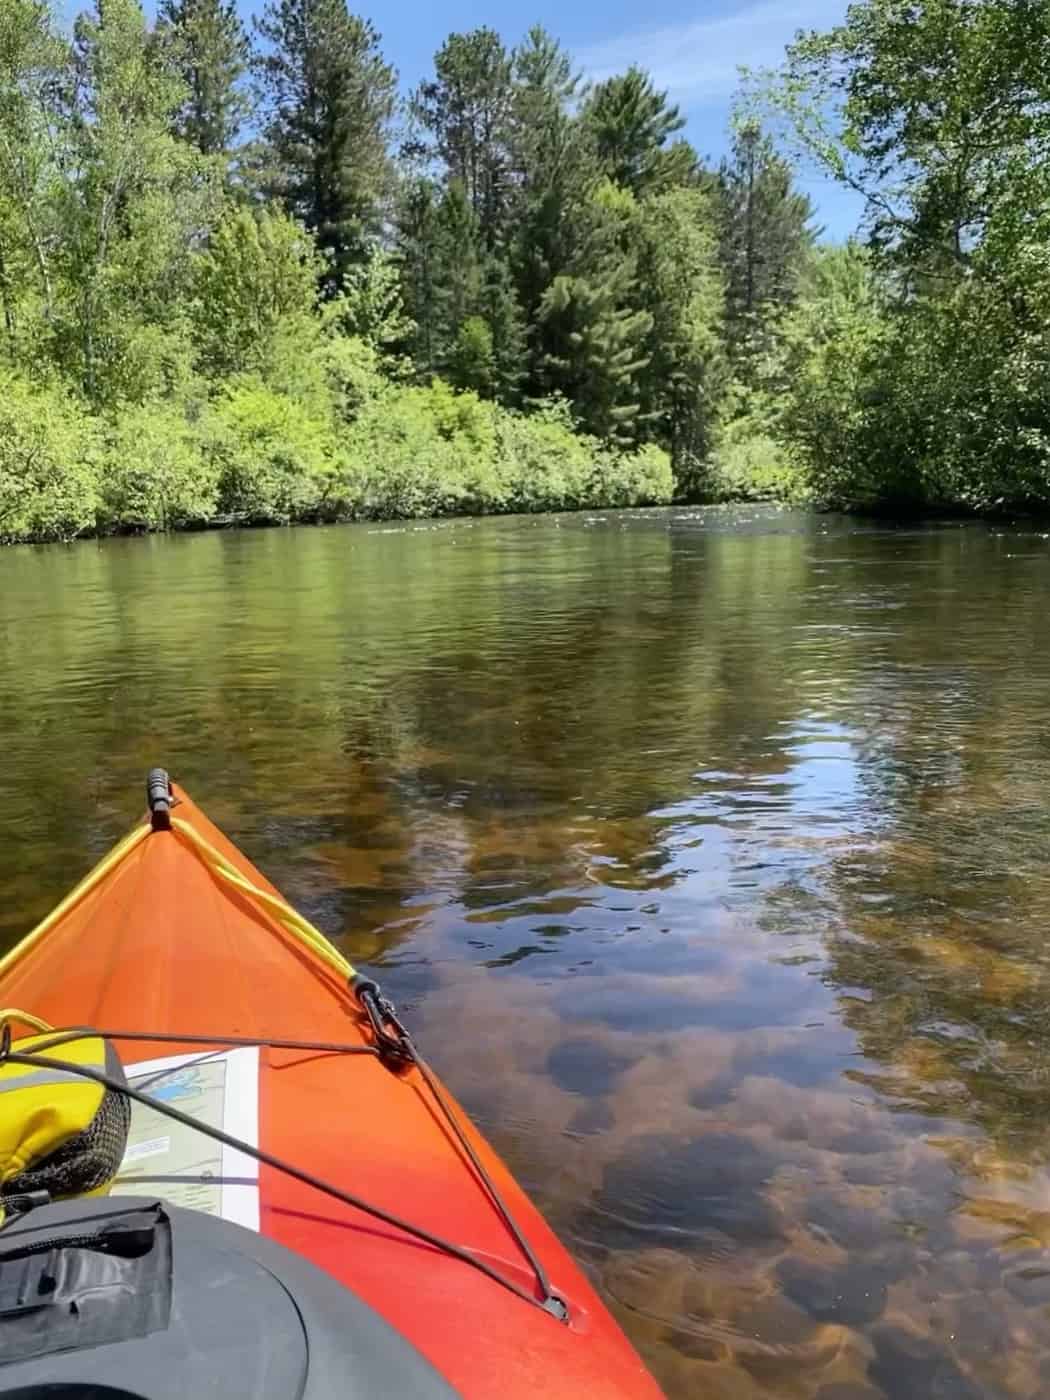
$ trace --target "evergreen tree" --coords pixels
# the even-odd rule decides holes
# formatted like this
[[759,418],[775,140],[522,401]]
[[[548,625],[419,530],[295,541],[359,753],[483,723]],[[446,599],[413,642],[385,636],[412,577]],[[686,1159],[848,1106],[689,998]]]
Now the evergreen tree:
[[477,219],[479,231],[486,250],[491,252],[499,241],[505,224],[509,194],[509,140],[512,109],[511,60],[496,32],[483,27],[468,34],[451,34],[435,57],[435,78],[422,83],[412,99],[412,114],[432,139],[432,149],[444,165],[447,180],[460,183]]
[[594,192],[581,214],[586,222],[567,270],[554,276],[542,298],[537,314],[543,349],[537,372],[542,392],[562,394],[570,400],[580,426],[599,437],[622,445],[635,440],[642,425],[639,377],[650,363],[645,341],[653,329],[652,315],[638,305],[637,264],[626,245],[625,234],[634,214],[634,198],[629,192],[608,184]]
[[756,123],[747,122],[736,131],[731,159],[723,162],[719,176],[721,216],[721,255],[726,277],[726,304],[729,338],[734,349],[746,354],[748,345],[761,344],[762,319],[792,302],[800,273],[815,242],[812,204],[808,197],[794,188],[792,169],[775,151]]
[[432,182],[417,178],[403,190],[398,219],[398,252],[404,308],[412,323],[410,350],[418,372],[425,378],[440,372],[461,388],[471,388],[508,404],[517,400],[527,358],[525,326],[509,266],[503,257],[483,253],[479,224],[462,185],[454,181],[442,197]]
[[484,258],[481,246],[480,222],[464,185],[457,179],[449,185],[437,209],[433,229],[432,255],[435,263],[434,366],[439,373],[448,373],[455,382],[455,367],[460,361],[459,337],[461,328],[469,318],[479,316]]
[[544,149],[552,124],[556,125],[578,95],[581,79],[573,70],[571,60],[555,39],[538,25],[531,29],[522,43],[515,48],[512,57],[513,94],[510,143],[512,168],[519,187],[527,193],[543,167],[552,163],[555,154]]
[[645,193],[657,193],[675,188],[696,188],[708,184],[712,176],[703,167],[695,149],[687,140],[680,138],[657,152],[653,159],[645,188]]
[[250,44],[233,0],[162,0],[158,13],[161,27],[170,41],[173,61],[186,90],[176,116],[176,133],[206,155],[228,157],[235,148],[250,106],[243,82],[250,64]]
[[269,188],[312,231],[329,264],[325,282],[328,292],[338,291],[346,269],[364,256],[370,236],[378,231],[389,182],[388,127],[396,106],[396,74],[379,53],[379,37],[370,23],[349,13],[344,0],[271,0],[256,26],[267,47],[257,64],[267,108],[265,134],[270,167]]
[[492,256],[487,259],[483,268],[479,308],[492,340],[491,395],[505,405],[516,405],[520,401],[522,385],[527,371],[528,350],[526,324],[514,284],[511,268],[504,257]]
[[514,225],[510,256],[519,304],[529,330],[526,392],[534,397],[545,392],[546,373],[543,367],[547,356],[559,352],[548,340],[548,327],[539,313],[543,300],[556,277],[578,271],[592,217],[592,199],[602,177],[591,130],[570,109],[580,83],[567,56],[554,39],[537,26],[514,52],[515,94],[512,151],[516,188]]
[[662,152],[667,140],[686,124],[678,108],[668,104],[667,95],[656,90],[649,75],[635,66],[624,74],[615,76],[595,86],[584,103],[583,114],[593,133],[597,151],[606,174],[618,184],[638,195],[644,192],[660,174]]
[[439,196],[435,183],[424,176],[405,180],[399,192],[396,220],[396,251],[403,304],[413,328],[408,340],[408,352],[420,375],[425,378],[435,373],[438,351],[438,295],[437,284],[440,273],[435,248]]

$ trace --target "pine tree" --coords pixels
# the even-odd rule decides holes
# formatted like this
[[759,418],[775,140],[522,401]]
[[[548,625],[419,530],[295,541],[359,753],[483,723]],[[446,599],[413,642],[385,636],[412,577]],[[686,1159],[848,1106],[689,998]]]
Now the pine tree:
[[514,115],[511,144],[516,193],[512,240],[509,252],[519,304],[530,331],[526,392],[534,396],[544,392],[543,362],[554,347],[547,345],[539,308],[555,277],[570,272],[589,225],[591,201],[602,176],[590,128],[569,109],[580,85],[567,55],[545,31],[536,26],[514,53]]
[[176,117],[176,133],[207,156],[229,156],[234,149],[250,107],[243,81],[250,65],[250,44],[233,0],[162,0],[158,14],[160,30],[169,39],[174,65],[187,90]]
[[640,403],[636,377],[649,361],[641,346],[653,323],[647,312],[630,308],[629,301],[634,279],[632,271],[623,266],[608,265],[588,277],[560,276],[554,280],[545,297],[541,313],[548,336],[556,346],[546,354],[544,365],[547,392],[566,395],[572,403],[576,419],[584,430],[622,446],[634,442]]
[[432,182],[417,178],[403,190],[398,219],[398,255],[404,306],[413,323],[410,349],[417,368],[424,378],[440,372],[458,387],[471,388],[505,403],[517,403],[527,358],[525,326],[508,263],[500,252],[487,256],[482,249],[479,224],[461,182],[454,181],[442,197]]
[[582,78],[573,71],[571,60],[555,39],[538,25],[530,29],[524,41],[515,48],[512,57],[513,93],[510,146],[513,171],[519,187],[527,192],[543,165],[548,163],[548,153],[543,149],[551,126],[563,116],[578,94]]
[[638,195],[644,192],[660,172],[661,157],[666,141],[686,124],[676,105],[668,105],[667,94],[656,90],[648,74],[633,65],[627,72],[598,84],[589,95],[583,109],[584,117],[593,132],[598,154],[606,174],[618,184]]
[[747,122],[736,131],[731,159],[723,162],[719,175],[721,256],[726,278],[727,330],[731,346],[744,357],[763,340],[763,321],[792,301],[800,273],[815,242],[812,201],[793,188],[793,170],[777,154],[756,123]]
[[467,34],[451,34],[435,57],[435,77],[421,85],[412,98],[412,115],[432,139],[432,149],[444,165],[447,179],[461,184],[476,217],[484,246],[490,253],[499,241],[505,225],[509,193],[509,160],[508,143],[512,110],[511,60],[497,33],[482,27]]
[[483,267],[479,307],[492,339],[491,394],[503,404],[513,406],[520,402],[522,384],[526,374],[528,353],[526,325],[508,261],[504,256],[490,256]]
[[403,304],[414,328],[408,343],[408,352],[420,375],[426,379],[436,371],[438,348],[438,280],[440,271],[435,253],[436,228],[439,197],[435,183],[424,176],[407,179],[399,192],[396,219],[396,251]]
[[[429,180],[417,179],[404,192],[399,213],[398,256],[402,271],[402,292],[405,309],[415,326],[411,355],[422,378],[441,373],[460,387],[477,387],[460,383],[460,368],[468,354],[460,340],[461,329],[469,319],[482,317],[484,255],[480,246],[479,223],[463,183],[454,180],[443,193]],[[475,327],[472,344],[476,345],[478,338]]]
[[636,262],[625,237],[634,212],[633,195],[607,183],[596,191],[580,215],[577,244],[568,268],[552,278],[537,310],[542,348],[537,374],[544,393],[560,393],[569,399],[581,427],[605,440],[624,446],[637,438],[640,428],[641,394],[639,380],[650,360],[645,342],[653,327],[652,314],[639,306]]
[[448,374],[456,382],[455,366],[460,360],[459,338],[461,328],[468,319],[479,315],[482,283],[483,254],[481,246],[480,224],[465,186],[458,179],[449,185],[437,209],[433,227],[432,255],[435,265],[434,365],[438,372]]
[[389,185],[388,127],[396,106],[396,74],[379,52],[379,36],[369,22],[349,13],[344,0],[271,0],[256,27],[268,47],[259,60],[258,69],[267,106],[265,133],[269,159],[271,192],[313,232],[328,262],[326,290],[337,292],[346,269],[365,255],[369,238],[379,230],[382,208]]

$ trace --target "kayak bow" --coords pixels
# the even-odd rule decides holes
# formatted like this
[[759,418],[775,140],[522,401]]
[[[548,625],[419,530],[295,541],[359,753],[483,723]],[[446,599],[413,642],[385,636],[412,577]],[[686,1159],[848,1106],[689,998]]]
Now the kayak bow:
[[[308,1333],[317,1317],[310,1358],[333,1355],[342,1395],[358,1395],[346,1377],[365,1355],[386,1357],[382,1382],[369,1371],[363,1394],[497,1396],[505,1400],[576,1396],[653,1400],[660,1392],[590,1284],[427,1063],[375,983],[355,971],[333,945],[296,912],[187,797],[157,770],[149,784],[150,813],[0,965],[0,1002],[4,1031],[0,1054],[32,1075],[47,1054],[50,1074],[107,1077],[61,1059],[72,1040],[62,1029],[90,1027],[115,1047],[134,1097],[128,1145],[112,1193],[97,1209],[135,1208],[136,1231],[175,1231],[173,1311],[195,1365],[206,1352],[194,1318],[216,1249],[280,1276]],[[8,1323],[3,1280],[7,1242],[29,1239],[38,1212],[30,1210],[0,1230],[0,1397],[26,1382],[97,1378],[84,1368],[125,1347],[122,1375],[139,1349],[173,1345],[174,1327],[71,1344],[65,1332],[50,1353],[27,1354]],[[258,1304],[252,1325],[253,1346],[217,1393],[258,1397],[327,1393],[315,1380],[285,1391],[274,1366],[258,1359],[268,1346],[284,1357],[277,1321],[263,1341]],[[174,1381],[156,1357],[142,1370],[152,1388],[123,1393],[166,1397]],[[39,1032],[30,1051],[11,1050],[11,1025],[23,1017]],[[83,1230],[84,1204],[45,1206],[39,1217],[74,1210]],[[193,1285],[178,1273],[186,1258],[202,1273]],[[156,1281],[141,1284],[142,1296],[157,1297]],[[145,1198],[157,1215],[144,1227]]]

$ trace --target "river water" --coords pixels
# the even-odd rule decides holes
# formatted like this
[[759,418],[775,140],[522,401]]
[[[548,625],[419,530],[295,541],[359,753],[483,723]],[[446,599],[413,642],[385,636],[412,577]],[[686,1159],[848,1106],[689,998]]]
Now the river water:
[[907,529],[753,508],[200,535],[0,552],[0,939],[8,943],[42,914],[139,814],[146,768],[164,762],[284,892],[397,997],[427,1053],[590,1272],[670,1396],[720,1400],[958,1400],[1050,1395],[1050,538],[1036,530],[964,525]]

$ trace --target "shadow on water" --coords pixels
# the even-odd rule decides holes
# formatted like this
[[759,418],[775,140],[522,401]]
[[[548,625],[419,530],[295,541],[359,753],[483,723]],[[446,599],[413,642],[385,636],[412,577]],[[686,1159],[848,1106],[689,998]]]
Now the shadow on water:
[[185,537],[0,553],[1,938],[10,943],[127,826],[146,767],[164,760],[285,892],[402,1001],[428,1052],[597,1281],[670,1396],[742,1400],[963,1400],[1050,1394],[1050,824],[1045,797],[1050,781],[1050,544],[1036,533],[963,526],[904,531],[754,508]]

